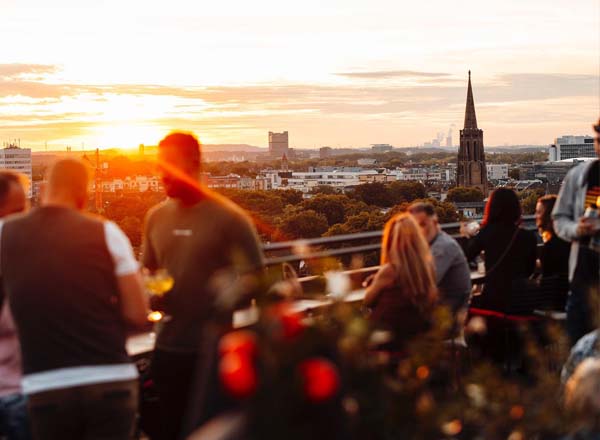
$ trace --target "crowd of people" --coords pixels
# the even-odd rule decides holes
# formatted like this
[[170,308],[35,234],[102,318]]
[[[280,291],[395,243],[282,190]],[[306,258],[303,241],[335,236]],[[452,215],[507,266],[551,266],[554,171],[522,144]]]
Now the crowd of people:
[[[125,350],[128,331],[147,325],[148,300],[140,270],[166,270],[173,278],[173,286],[161,305],[166,317],[158,324],[151,375],[158,397],[160,415],[155,439],[184,439],[195,425],[190,410],[199,381],[207,379],[199,372],[210,360],[204,347],[206,326],[224,330],[231,326],[234,310],[250,302],[244,287],[247,277],[263,272],[264,259],[257,233],[249,216],[232,202],[199,185],[201,158],[199,141],[189,133],[171,133],[160,142],[157,161],[168,199],[150,211],[145,222],[141,262],[137,260],[125,234],[112,222],[86,213],[89,179],[85,165],[76,159],[60,159],[49,170],[39,208],[28,209],[22,177],[7,171],[0,172],[0,274],[2,281],[0,328],[0,435],[10,439],[129,439],[136,423],[139,394],[138,371]],[[522,282],[537,273],[551,284],[566,304],[567,330],[574,350],[562,373],[571,401],[582,401],[581,389],[598,366],[584,362],[585,371],[577,372],[578,364],[588,357],[599,357],[596,314],[600,266],[598,251],[592,245],[600,227],[592,214],[600,194],[600,167],[598,159],[575,167],[568,173],[559,195],[541,197],[536,208],[536,223],[542,244],[539,260],[536,232],[523,229],[520,201],[512,189],[496,188],[489,196],[480,230],[461,228],[461,243],[441,230],[433,205],[418,201],[386,223],[381,248],[381,267],[367,282],[364,304],[369,307],[372,326],[388,330],[393,336],[385,349],[401,353],[406,343],[424,333],[434,324],[433,310],[440,305],[448,308],[453,316],[452,337],[461,332],[465,319],[481,316],[489,322],[485,340],[469,340],[481,353],[496,362],[506,361],[505,337],[494,320],[510,318]],[[473,289],[469,262],[482,257],[486,272],[482,290]],[[225,298],[219,273],[227,280],[229,297]],[[600,415],[600,405],[591,404]]]

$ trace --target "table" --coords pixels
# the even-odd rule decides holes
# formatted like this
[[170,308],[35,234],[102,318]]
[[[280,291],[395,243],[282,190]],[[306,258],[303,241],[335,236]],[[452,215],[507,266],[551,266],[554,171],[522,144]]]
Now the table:
[[[151,352],[154,348],[156,336],[155,332],[146,332],[130,336],[127,340],[126,347],[129,356],[134,357],[144,353]],[[336,299],[325,296],[323,298],[315,299],[305,299],[293,301],[290,308],[294,312],[308,314],[312,310],[333,305]],[[255,306],[235,311],[233,315],[233,328],[241,328],[249,326],[257,322],[259,317],[259,309]],[[341,300],[349,303],[362,301],[365,297],[366,289],[358,289],[351,292]]]

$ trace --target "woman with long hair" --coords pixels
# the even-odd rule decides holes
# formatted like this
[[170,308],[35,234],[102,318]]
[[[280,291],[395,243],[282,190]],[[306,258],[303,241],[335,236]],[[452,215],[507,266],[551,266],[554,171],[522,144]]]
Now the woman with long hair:
[[[466,248],[466,255],[468,260],[473,260],[483,252],[486,272],[485,283],[481,295],[470,304],[476,303],[476,307],[504,312],[509,311],[512,286],[513,280],[529,277],[535,271],[537,241],[533,232],[521,228],[521,207],[518,197],[513,190],[505,188],[498,188],[491,193],[485,208],[481,230],[469,239]],[[461,228],[463,235],[469,235],[466,228]]]
[[381,266],[367,290],[364,304],[372,308],[371,318],[375,325],[391,331],[395,337],[394,345],[399,346],[409,339],[428,330],[431,323],[431,314],[437,300],[437,291],[433,260],[428,245],[419,227],[411,215],[407,213],[400,213],[388,221],[385,227],[382,241]]
[[557,195],[546,195],[539,198],[537,202],[535,211],[536,225],[544,243],[540,257],[541,263],[542,273],[543,277],[558,276],[568,277],[568,263],[570,251],[570,244],[557,236],[554,229],[551,214],[557,199]]

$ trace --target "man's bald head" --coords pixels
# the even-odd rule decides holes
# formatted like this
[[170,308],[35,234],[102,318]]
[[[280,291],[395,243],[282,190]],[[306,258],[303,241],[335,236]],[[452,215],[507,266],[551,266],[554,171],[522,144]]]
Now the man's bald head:
[[47,174],[47,179],[44,199],[45,203],[64,202],[73,203],[77,209],[81,209],[86,206],[87,200],[89,178],[87,169],[83,162],[79,160],[70,158],[56,161],[50,168]]
[[12,214],[24,211],[26,210],[28,206],[25,192],[28,182],[26,177],[17,173],[7,170],[0,170],[0,218]]

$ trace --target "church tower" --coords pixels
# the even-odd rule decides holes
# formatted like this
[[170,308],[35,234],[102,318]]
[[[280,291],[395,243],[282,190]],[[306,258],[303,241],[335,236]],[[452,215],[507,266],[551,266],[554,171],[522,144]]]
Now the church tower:
[[457,182],[458,186],[473,187],[478,187],[486,197],[488,188],[483,139],[483,130],[478,129],[472,89],[471,82],[471,72],[469,71],[468,87],[465,116],[464,127],[460,132],[460,145],[458,154],[457,171]]

